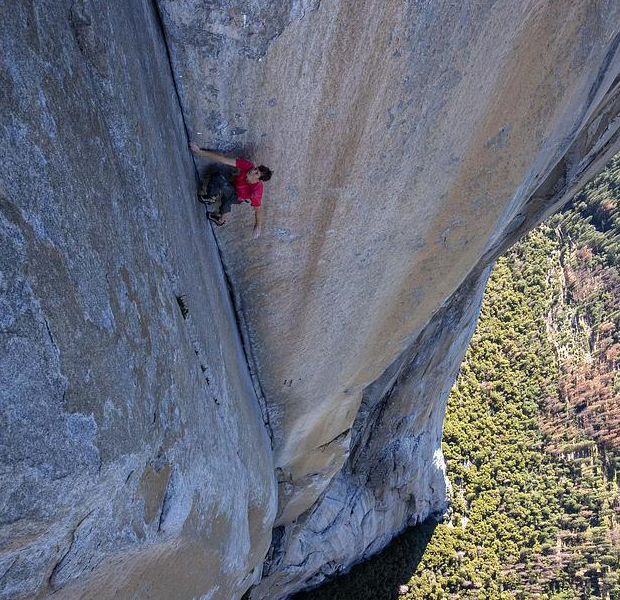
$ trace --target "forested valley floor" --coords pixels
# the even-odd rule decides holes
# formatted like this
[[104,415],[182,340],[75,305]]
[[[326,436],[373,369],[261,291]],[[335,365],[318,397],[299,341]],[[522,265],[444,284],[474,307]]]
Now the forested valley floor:
[[620,155],[560,213],[526,237],[497,262],[487,288],[479,322],[447,405],[443,447],[452,488],[451,508],[438,525],[428,522],[407,530],[378,555],[318,589],[296,597],[308,600],[474,600],[620,600],[620,305]]

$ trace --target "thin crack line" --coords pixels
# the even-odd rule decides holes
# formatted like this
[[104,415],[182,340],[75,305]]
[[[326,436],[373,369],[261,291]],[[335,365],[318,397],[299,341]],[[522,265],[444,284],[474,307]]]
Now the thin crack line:
[[[216,235],[212,232],[230,300],[235,318],[235,322],[239,335],[244,356],[254,391],[258,401],[260,412],[273,448],[273,433],[269,418],[266,401],[258,375],[255,362],[253,358],[249,336],[241,308],[237,299],[232,281],[227,271],[220,246]],[[190,139],[189,128],[185,116],[173,65],[171,53],[166,34],[164,19],[157,0],[151,0],[160,30],[165,49],[176,98],[188,143]],[[200,180],[199,172],[194,157],[192,161],[196,178]]]
[[55,341],[50,328],[48,320],[44,317],[43,319],[49,336],[51,342],[55,349],[58,354],[59,356],[60,354],[60,350],[58,346]]

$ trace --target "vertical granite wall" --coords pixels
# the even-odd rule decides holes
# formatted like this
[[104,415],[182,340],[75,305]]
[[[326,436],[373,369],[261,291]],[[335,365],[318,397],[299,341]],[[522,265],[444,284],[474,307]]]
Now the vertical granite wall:
[[[272,3],[248,1],[158,0],[190,135],[204,147],[243,156],[270,165],[275,177],[265,185],[266,226],[260,240],[251,240],[252,210],[236,208],[226,228],[216,231],[246,337],[251,365],[263,394],[273,432],[279,503],[276,534],[262,584],[252,596],[275,598],[312,583],[383,545],[396,530],[439,509],[445,500],[439,441],[443,406],[481,295],[480,277],[498,254],[563,202],[599,168],[618,146],[619,3],[610,1],[526,1],[376,3],[341,0]],[[376,422],[360,423],[370,391],[390,373],[396,378],[401,370],[419,387],[392,387],[376,402],[416,425],[404,430],[397,420],[373,433]],[[399,464],[382,479],[380,495],[359,476],[352,485],[349,472],[386,473],[386,463]],[[420,357],[433,353],[434,342],[443,368],[424,370]],[[436,321],[448,309],[471,317],[458,324]],[[398,498],[404,472],[413,480],[404,503]],[[359,507],[336,518],[334,506]]]
[[[440,441],[445,400],[473,327],[489,266],[506,247],[565,201],[618,149],[620,4],[612,0],[556,0],[376,3],[347,0],[136,0],[111,4],[100,0],[10,1],[2,4],[0,72],[0,234],[0,387],[0,590],[4,597],[161,597],[239,598],[252,585],[252,598],[281,598],[379,549],[402,527],[443,509],[447,490]],[[204,147],[244,156],[272,166],[275,178],[265,185],[265,228],[259,240],[251,239],[252,210],[236,206],[229,224],[212,235],[194,199],[196,172],[187,151],[187,133]]]
[[[54,591],[53,598],[239,598],[257,578],[270,541],[277,503],[271,445],[253,389],[215,242],[195,199],[195,174],[156,9],[148,1],[10,1],[0,8],[0,334],[0,598],[11,599],[41,597]],[[184,320],[176,297],[182,297],[188,313]]]
[[[462,3],[417,1],[394,3],[333,1],[268,3],[158,0],[190,134],[205,147],[240,154],[273,167],[274,179],[265,185],[266,230],[258,241],[250,240],[252,210],[237,209],[229,226],[217,233],[247,331],[247,344],[264,394],[273,431],[279,486],[278,525],[290,524],[314,504],[344,464],[352,445],[351,433],[364,390],[418,338],[431,319],[473,271],[487,267],[498,247],[510,243],[574,186],[592,174],[591,161],[601,162],[615,143],[616,124],[610,116],[597,119],[618,74],[619,4],[609,1],[563,3],[550,0],[466,2]],[[586,146],[574,146],[583,133]]]

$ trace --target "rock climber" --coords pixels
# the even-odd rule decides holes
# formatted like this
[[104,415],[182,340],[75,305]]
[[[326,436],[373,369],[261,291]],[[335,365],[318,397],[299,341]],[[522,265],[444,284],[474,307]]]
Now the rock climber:
[[271,178],[272,172],[268,167],[261,165],[257,167],[250,161],[240,158],[230,158],[217,153],[201,149],[192,141],[189,146],[192,153],[198,156],[207,158],[226,165],[236,167],[239,172],[231,182],[223,175],[219,173],[211,176],[207,186],[202,187],[199,196],[202,201],[211,201],[218,196],[221,200],[221,207],[218,215],[209,213],[209,217],[216,225],[221,226],[225,224],[233,204],[249,203],[255,211],[255,223],[252,236],[256,238],[260,236],[262,224],[262,206],[263,183]]

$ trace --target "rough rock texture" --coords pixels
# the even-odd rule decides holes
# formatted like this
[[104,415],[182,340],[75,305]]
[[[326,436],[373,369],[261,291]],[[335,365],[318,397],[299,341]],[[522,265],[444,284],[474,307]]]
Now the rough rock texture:
[[[380,473],[378,487],[395,497],[405,471],[418,472],[423,456],[434,475],[422,475],[408,509],[413,522],[441,505],[442,492],[429,483],[441,481],[442,467],[438,455],[442,408],[450,382],[435,382],[416,357],[445,346],[441,372],[449,378],[456,371],[464,343],[448,343],[464,330],[443,331],[442,342],[420,342],[448,325],[431,320],[443,310],[456,311],[455,302],[466,303],[470,316],[480,300],[480,286],[473,284],[499,252],[570,196],[618,147],[619,2],[582,0],[567,4],[558,0],[377,3],[337,0],[308,3],[207,2],[203,0],[158,0],[189,128],[204,147],[233,151],[272,166],[276,176],[266,186],[266,231],[258,242],[249,246],[251,211],[238,208],[226,230],[217,232],[247,335],[248,352],[267,404],[274,439],[279,488],[278,528],[268,568],[271,577],[252,593],[277,598],[322,570],[330,572],[379,544],[408,521],[403,508],[383,520],[381,500],[356,500],[359,487],[347,472]],[[385,437],[364,449],[368,432],[356,417],[365,392],[375,382],[388,379],[385,369],[400,363],[424,393],[412,394],[404,384],[382,400],[403,418],[418,421],[399,448],[397,429],[382,428]],[[336,516],[336,504],[355,507],[346,520]],[[289,588],[281,586],[280,573],[294,569]],[[401,462],[393,473],[385,464],[391,454]],[[438,415],[428,426],[422,422],[425,414]],[[346,462],[352,448],[356,463]]]
[[[195,201],[195,175],[156,10],[148,1],[3,1],[0,22],[0,323],[0,598],[14,600],[55,591],[54,598],[239,598],[255,580],[269,545],[277,504],[271,446],[252,385],[214,239]],[[182,295],[188,318],[182,316],[176,297]]]
[[[252,583],[252,598],[281,598],[379,549],[406,524],[443,509],[447,486],[439,444],[445,399],[473,327],[489,265],[502,250],[562,203],[618,149],[620,2],[609,0],[494,0],[379,2],[344,0],[132,0],[112,5],[101,0],[10,0],[2,4],[0,86],[0,591],[2,599],[54,593],[56,598],[239,598]],[[216,246],[194,201],[195,172],[186,150],[185,126],[204,147],[231,151],[272,165],[276,176],[266,187],[266,224],[260,240],[250,240],[251,210],[237,206],[228,227],[217,232],[237,311],[230,304]],[[176,296],[190,312],[184,320]]]
[[445,511],[448,488],[440,442],[446,400],[462,356],[473,333],[479,307],[471,298],[481,298],[488,275],[486,270],[480,277],[474,278],[462,287],[449,304],[438,312],[413,345],[374,383],[364,391],[362,403],[353,427],[352,437],[355,441],[345,466],[329,485],[320,502],[293,524],[278,531],[263,573],[264,580],[253,590],[253,597],[279,598],[300,588],[300,581],[306,587],[320,583],[324,578],[380,550],[406,525]]

